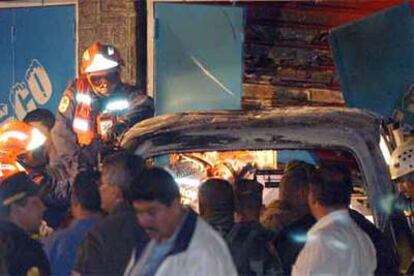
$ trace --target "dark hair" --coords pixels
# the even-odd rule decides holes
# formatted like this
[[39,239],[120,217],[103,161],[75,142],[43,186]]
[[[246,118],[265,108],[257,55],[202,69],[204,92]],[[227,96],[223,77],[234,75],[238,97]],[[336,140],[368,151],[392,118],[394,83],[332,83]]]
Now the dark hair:
[[124,198],[128,200],[130,199],[131,187],[133,184],[134,179],[136,179],[143,169],[145,164],[143,159],[139,156],[131,153],[125,150],[121,150],[104,158],[102,165],[102,172],[106,172],[105,174],[107,178],[108,185],[112,185],[120,187],[123,193]]
[[262,198],[263,194],[263,185],[262,185],[256,181],[247,179],[242,179],[237,181],[234,185],[235,208],[237,212],[240,212],[248,210],[260,210],[262,206],[263,200]]
[[180,198],[179,188],[173,177],[165,169],[159,168],[153,167],[155,168],[148,168],[144,169],[140,175],[136,178],[132,187],[132,200],[135,201],[141,200],[146,201],[157,201],[165,205],[170,205],[175,199]]
[[234,212],[234,195],[233,188],[227,180],[215,178],[208,179],[200,185],[198,193],[199,204],[202,208],[208,212],[218,212],[223,211],[230,212]]
[[74,181],[73,187],[72,194],[79,203],[83,209],[94,212],[99,212],[101,209],[101,201],[97,183],[97,176],[92,173],[88,172],[80,172],[76,177]]
[[34,122],[40,122],[47,127],[49,131],[52,129],[55,123],[55,118],[52,112],[46,109],[43,109],[39,108],[34,110],[27,113],[23,120],[23,122],[27,123]]
[[314,199],[324,206],[329,207],[346,207],[350,204],[352,191],[353,189],[351,177],[350,172],[347,168],[341,165],[337,164],[333,164],[331,165],[323,165],[315,170],[311,178],[310,185],[310,191],[312,192]]

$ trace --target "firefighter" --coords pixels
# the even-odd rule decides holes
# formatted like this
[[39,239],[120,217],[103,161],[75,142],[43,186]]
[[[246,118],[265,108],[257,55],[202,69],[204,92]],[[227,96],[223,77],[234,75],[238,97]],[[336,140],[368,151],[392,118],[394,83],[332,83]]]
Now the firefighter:
[[122,83],[120,77],[120,68],[122,61],[116,49],[112,46],[94,42],[83,54],[81,62],[80,77],[74,80],[66,89],[58,107],[55,126],[51,133],[61,159],[67,166],[73,177],[82,169],[96,168],[98,153],[102,151],[104,143],[111,145],[126,130],[134,124],[153,115],[154,111],[153,100],[142,92],[131,86]]
[[414,140],[408,140],[402,144],[397,147],[392,154],[391,159],[389,166],[391,177],[398,185],[399,192],[412,201],[414,201]]

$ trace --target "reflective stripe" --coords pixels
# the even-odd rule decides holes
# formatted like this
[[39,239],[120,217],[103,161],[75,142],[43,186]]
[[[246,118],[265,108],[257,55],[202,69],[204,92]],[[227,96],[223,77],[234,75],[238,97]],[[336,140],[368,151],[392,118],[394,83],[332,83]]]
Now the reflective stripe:
[[79,103],[89,105],[91,105],[92,101],[92,99],[89,95],[81,93],[77,93],[76,97],[76,101]]
[[89,124],[88,120],[83,119],[79,118],[75,118],[73,122],[73,126],[74,128],[85,132],[89,131]]
[[129,108],[130,105],[128,100],[122,99],[121,100],[117,100],[111,101],[107,104],[105,108],[104,113],[108,112],[119,111]]

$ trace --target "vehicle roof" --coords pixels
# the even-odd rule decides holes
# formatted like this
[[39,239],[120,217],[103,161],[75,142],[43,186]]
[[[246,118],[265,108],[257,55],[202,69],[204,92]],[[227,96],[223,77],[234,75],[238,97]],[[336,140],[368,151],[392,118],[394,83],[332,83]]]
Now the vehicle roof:
[[[230,146],[235,146],[239,143],[241,149],[249,145],[255,148],[254,143],[260,148],[268,147],[264,144],[278,144],[284,140],[285,133],[294,131],[306,136],[300,139],[302,144],[307,140],[316,140],[323,144],[325,139],[333,138],[325,132],[334,129],[343,132],[352,132],[373,142],[377,141],[379,136],[379,117],[373,113],[357,109],[338,107],[285,107],[268,110],[254,111],[220,111],[177,113],[158,116],[138,123],[127,132],[122,141],[122,146],[133,150],[137,149],[140,154],[160,153],[168,152],[168,147],[172,150],[209,149],[225,149]],[[147,145],[142,151],[136,148],[152,140],[152,145]],[[275,131],[280,129],[280,135]],[[310,137],[314,134],[318,137]]]

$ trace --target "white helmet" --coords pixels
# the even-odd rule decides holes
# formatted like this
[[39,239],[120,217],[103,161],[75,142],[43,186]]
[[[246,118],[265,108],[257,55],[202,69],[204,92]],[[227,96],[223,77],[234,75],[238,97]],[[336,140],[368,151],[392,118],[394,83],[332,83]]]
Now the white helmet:
[[414,171],[414,141],[407,141],[396,148],[392,154],[390,163],[389,168],[392,180],[394,180],[406,175]]

